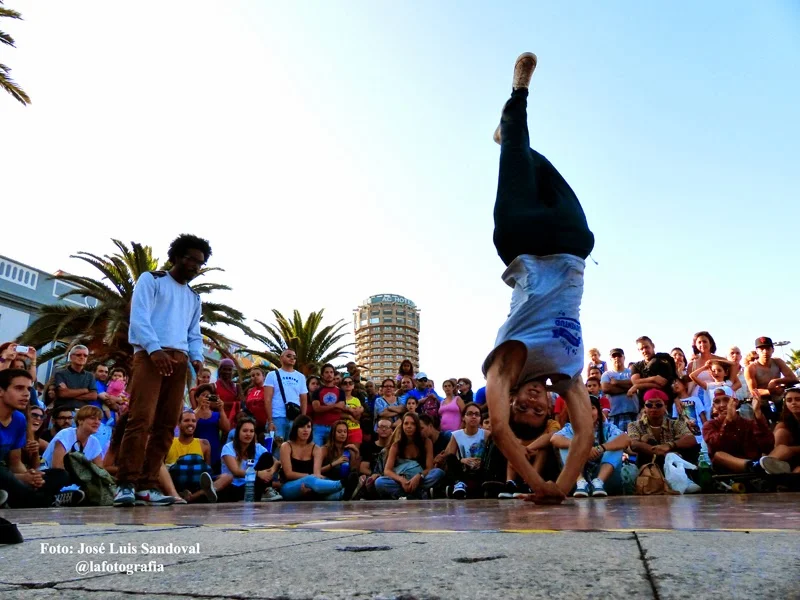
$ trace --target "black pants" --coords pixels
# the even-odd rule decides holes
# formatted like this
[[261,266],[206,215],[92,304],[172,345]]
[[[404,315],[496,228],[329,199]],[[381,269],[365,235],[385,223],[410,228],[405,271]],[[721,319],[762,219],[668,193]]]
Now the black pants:
[[53,504],[55,496],[62,487],[70,485],[70,479],[68,473],[63,469],[49,469],[43,472],[44,480],[44,485],[37,489],[22,482],[7,468],[0,466],[0,488],[9,493],[8,504],[11,508],[37,508],[48,507]]
[[594,237],[588,227],[584,212],[573,190],[551,163],[542,155],[531,148],[527,123],[527,89],[515,89],[504,107],[501,119],[502,140],[497,195],[494,211],[495,226],[494,243],[501,258],[507,266],[519,255],[528,254],[539,256],[558,254],[571,254],[585,259],[593,249]]

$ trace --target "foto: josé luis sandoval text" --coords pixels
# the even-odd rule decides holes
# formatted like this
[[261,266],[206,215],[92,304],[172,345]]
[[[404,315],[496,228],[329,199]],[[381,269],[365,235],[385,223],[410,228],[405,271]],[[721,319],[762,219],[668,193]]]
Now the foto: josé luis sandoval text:
[[135,544],[129,543],[104,542],[96,544],[89,544],[82,542],[75,544],[55,544],[54,543],[41,543],[40,552],[44,554],[78,554],[101,555],[200,555],[200,543],[185,545],[170,543],[163,545],[144,543]]

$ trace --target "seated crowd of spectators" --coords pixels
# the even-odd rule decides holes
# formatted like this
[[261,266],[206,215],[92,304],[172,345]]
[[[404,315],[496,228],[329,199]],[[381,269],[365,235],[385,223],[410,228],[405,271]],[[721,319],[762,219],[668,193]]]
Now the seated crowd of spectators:
[[[200,370],[188,392],[172,445],[160,470],[159,484],[164,497],[150,504],[243,501],[252,492],[254,501],[512,497],[529,491],[492,442],[484,388],[473,392],[469,378],[443,380],[440,395],[433,380],[404,360],[395,377],[379,382],[362,380],[359,366],[350,362],[343,373],[326,363],[318,375],[305,376],[293,368],[298,356],[289,348],[280,357],[282,368],[268,371],[259,365],[242,374],[233,359],[222,359],[214,383],[210,369]],[[709,332],[696,333],[689,358],[680,348],[658,354],[650,337],[635,340],[642,359],[628,364],[621,348],[613,348],[606,363],[597,349],[590,349],[585,376],[592,406],[595,443],[572,495],[601,497],[624,492],[624,465],[662,464],[670,452],[719,474],[751,473],[755,476],[800,473],[800,388],[797,375],[775,353],[771,338],[759,337],[745,360],[737,346],[721,357]],[[0,345],[0,507],[66,506],[88,502],[85,477],[75,475],[88,469],[96,482],[113,483],[128,412],[127,373],[124,367],[101,364],[88,371],[89,349],[78,344],[70,349],[68,367],[57,372],[47,386],[36,381],[36,350],[9,343]],[[564,401],[534,380],[511,391],[511,426],[535,469],[547,480],[555,480],[570,450],[573,433]]]

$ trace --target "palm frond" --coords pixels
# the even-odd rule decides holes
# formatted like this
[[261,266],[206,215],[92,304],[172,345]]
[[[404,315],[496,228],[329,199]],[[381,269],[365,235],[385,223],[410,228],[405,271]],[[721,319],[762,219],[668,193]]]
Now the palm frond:
[[24,105],[31,104],[31,100],[27,93],[11,78],[10,73],[11,69],[5,65],[0,64],[0,87],[10,94],[14,98]]

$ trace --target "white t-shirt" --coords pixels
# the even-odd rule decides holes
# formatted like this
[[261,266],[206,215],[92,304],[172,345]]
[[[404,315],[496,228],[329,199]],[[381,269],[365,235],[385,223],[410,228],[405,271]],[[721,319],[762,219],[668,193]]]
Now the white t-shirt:
[[505,323],[499,330],[495,343],[495,348],[484,361],[482,373],[486,374],[494,360],[497,348],[510,341],[519,341],[526,347],[527,356],[517,383],[522,384],[539,377],[556,374],[564,375],[571,379],[581,375],[584,357],[583,339],[579,315],[583,290],[584,260],[576,256],[568,254],[555,254],[546,256],[521,255],[515,258],[503,274],[503,281],[513,289],[510,313]]
[[[225,444],[221,452],[221,457],[230,456],[236,458],[236,453],[232,442]],[[256,443],[255,452],[254,464],[257,463],[260,457],[267,452],[266,448],[260,444]],[[235,486],[240,486],[245,485],[245,477],[234,477],[232,483]],[[222,459],[221,466],[221,473],[232,475],[231,471],[227,467],[226,462]],[[239,466],[242,470],[246,470],[245,461],[241,460]]]
[[480,429],[472,436],[468,435],[464,429],[451,432],[456,441],[460,458],[483,458],[486,447],[486,433],[484,429]]
[[[273,388],[274,392],[272,400],[272,418],[286,418],[285,401],[300,406],[300,395],[308,393],[305,376],[301,373],[297,371],[288,372],[281,369],[270,371],[266,378],[264,386]],[[280,373],[283,386],[288,398],[284,401],[277,378],[277,373]]]
[[[68,453],[73,450],[78,451],[79,447],[77,443],[77,429],[73,427],[61,430],[55,435],[45,451],[41,460],[48,466],[52,466],[52,459],[57,443],[61,444]],[[102,456],[103,450],[101,442],[93,435],[90,435],[84,448],[83,453],[89,461],[93,461],[97,456]]]

